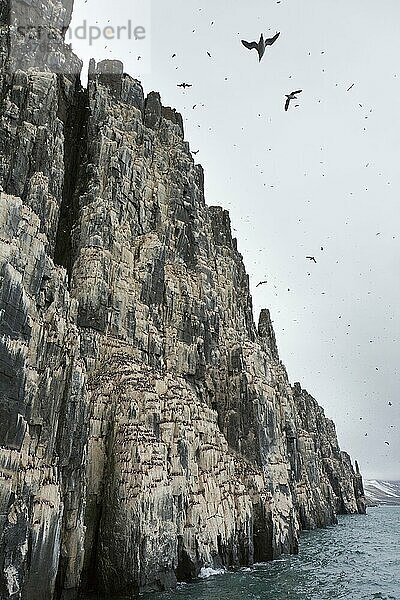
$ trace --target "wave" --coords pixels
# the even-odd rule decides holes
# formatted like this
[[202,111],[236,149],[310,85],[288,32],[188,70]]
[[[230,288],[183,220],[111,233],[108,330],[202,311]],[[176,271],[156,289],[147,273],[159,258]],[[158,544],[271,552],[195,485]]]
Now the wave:
[[199,574],[199,578],[204,579],[206,579],[212,576],[219,575],[226,573],[226,569],[223,568],[215,569],[211,567],[203,567],[200,572]]

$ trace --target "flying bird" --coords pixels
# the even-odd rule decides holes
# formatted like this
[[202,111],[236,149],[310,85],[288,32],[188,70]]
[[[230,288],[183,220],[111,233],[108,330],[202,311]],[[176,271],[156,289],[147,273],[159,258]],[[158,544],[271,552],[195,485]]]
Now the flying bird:
[[298,91],[294,91],[289,94],[286,94],[285,112],[286,111],[289,109],[290,102],[293,100],[297,99],[297,94],[299,94],[303,91],[301,90],[296,90]]
[[313,261],[316,265],[317,263],[317,262],[315,258],[316,257],[310,256],[305,257],[310,260],[311,261]]
[[183,88],[185,88],[183,89],[192,87],[192,84],[184,83],[180,83],[182,84],[177,84],[177,87]]
[[270,46],[274,44],[280,35],[279,31],[276,35],[271,38],[265,39],[262,33],[258,42],[248,42],[242,39],[241,42],[246,48],[250,50],[254,49],[257,50],[259,57],[259,63],[264,55],[267,46]]
[[256,287],[260,287],[258,286],[264,285],[268,283],[267,281],[260,281],[256,286]]

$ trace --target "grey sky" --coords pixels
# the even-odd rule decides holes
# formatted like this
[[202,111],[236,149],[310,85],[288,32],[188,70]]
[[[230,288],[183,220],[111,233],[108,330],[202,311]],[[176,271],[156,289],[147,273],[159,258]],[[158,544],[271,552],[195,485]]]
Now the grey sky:
[[[146,91],[159,90],[165,104],[178,108],[185,120],[186,136],[206,172],[207,202],[229,208],[233,225],[251,280],[256,318],[261,307],[271,308],[281,355],[292,381],[299,381],[313,394],[336,422],[341,446],[359,460],[364,476],[400,480],[400,401],[399,394],[400,216],[398,205],[400,186],[400,64],[400,3],[396,0],[282,0],[279,4],[271,0],[204,0],[198,3],[185,0],[153,0],[149,42],[102,42],[90,49],[75,45],[80,55],[123,59],[126,71],[141,79]],[[75,24],[85,17],[91,22],[124,24],[124,19],[146,20],[141,8],[137,17],[133,0],[87,0],[76,0]],[[257,40],[261,32],[274,34],[278,30],[282,34],[259,65],[257,54],[242,47],[239,39]],[[284,113],[284,93],[303,88],[298,105]],[[175,85],[186,80],[194,86],[185,93]],[[310,254],[317,258],[316,266],[305,259]],[[268,279],[268,285],[255,288],[258,281]]]

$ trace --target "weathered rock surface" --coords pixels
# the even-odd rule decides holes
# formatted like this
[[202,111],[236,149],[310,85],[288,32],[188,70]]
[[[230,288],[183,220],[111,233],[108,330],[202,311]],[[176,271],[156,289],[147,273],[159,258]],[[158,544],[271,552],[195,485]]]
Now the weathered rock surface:
[[[145,97],[139,82],[124,74],[121,62],[91,64],[87,90],[81,87],[77,76],[32,70],[7,73],[7,48],[3,45],[0,108],[0,494],[0,599],[42,600],[75,598],[79,589],[98,589],[113,594],[135,595],[139,590],[163,588],[197,575],[202,566],[233,566],[271,559],[284,552],[297,552],[298,530],[335,522],[337,513],[364,512],[362,478],[338,446],[335,429],[315,400],[297,384],[292,388],[279,357],[269,311],[261,312],[258,328],[254,322],[248,278],[225,210],[205,205],[202,168],[194,163],[184,136],[181,115],[163,106],[156,92]],[[64,3],[54,0],[42,5],[50,19]],[[71,74],[79,61],[66,51],[64,60],[71,60]]]

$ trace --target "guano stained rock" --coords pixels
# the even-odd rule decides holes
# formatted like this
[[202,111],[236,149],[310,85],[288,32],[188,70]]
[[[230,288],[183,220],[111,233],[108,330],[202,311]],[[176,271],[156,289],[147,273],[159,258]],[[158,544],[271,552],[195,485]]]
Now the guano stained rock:
[[[334,523],[338,513],[365,512],[362,479],[338,445],[334,426],[314,399],[297,384],[292,388],[279,356],[269,310],[262,311],[258,325],[254,323],[249,281],[225,210],[205,204],[203,169],[195,164],[184,137],[182,117],[174,110],[162,106],[159,94],[144,95],[139,82],[125,74],[119,61],[91,62],[87,90],[80,85],[78,60],[65,46],[63,74],[32,68],[9,70],[7,1],[1,1],[0,209],[0,596],[2,600],[71,600],[82,591],[95,589],[114,595],[168,587],[197,575],[202,567],[247,565],[297,550],[299,530]],[[70,15],[71,2],[44,0],[38,5],[50,27],[56,15]]]

